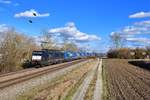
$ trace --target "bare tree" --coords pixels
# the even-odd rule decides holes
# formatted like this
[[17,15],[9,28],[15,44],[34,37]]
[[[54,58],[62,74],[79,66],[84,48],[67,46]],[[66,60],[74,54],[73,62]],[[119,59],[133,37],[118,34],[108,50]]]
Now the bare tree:
[[76,44],[72,42],[67,42],[67,41],[63,43],[62,50],[74,51],[78,51],[78,48]]
[[147,46],[146,48],[148,56],[150,57],[150,46]]
[[123,47],[125,41],[121,34],[116,32],[117,33],[112,33],[110,36],[112,44],[113,44],[114,48],[119,48]]
[[46,30],[43,30],[42,32],[42,36],[41,45],[42,49],[56,49],[56,44],[53,40],[53,38],[52,34],[48,34],[50,33]]
[[4,72],[16,70],[23,68],[21,66],[23,61],[27,59],[30,59],[31,54],[33,50],[37,49],[36,45],[33,39],[26,36],[22,34],[17,32],[14,29],[12,30],[7,31],[9,32],[3,33],[3,41],[1,41],[0,48],[1,59],[0,68],[0,72]]

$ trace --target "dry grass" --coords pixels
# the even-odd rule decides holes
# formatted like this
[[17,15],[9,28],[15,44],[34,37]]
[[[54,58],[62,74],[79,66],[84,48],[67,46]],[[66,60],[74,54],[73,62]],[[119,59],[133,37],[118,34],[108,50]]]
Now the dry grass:
[[81,67],[75,70],[74,70],[62,78],[62,82],[61,82],[55,86],[53,86],[53,88],[46,89],[48,92],[49,90],[49,95],[47,96],[47,100],[52,99],[52,100],[56,100],[65,98],[70,89],[74,87],[75,85],[85,74],[87,72],[91,69],[91,66],[85,65]]
[[87,75],[87,71],[80,79],[75,85],[74,83],[74,85],[70,90],[66,96],[63,100],[72,100],[72,97],[82,83]]
[[47,83],[44,85],[32,88],[31,90],[24,93],[23,95],[19,96],[19,99],[17,100],[44,100],[42,99],[47,100],[54,100],[65,99],[65,100],[72,95],[77,88],[80,83],[82,83],[83,80],[86,75],[87,72],[92,68],[91,65],[95,62],[90,62],[88,63],[87,63],[72,70],[73,71],[68,72],[65,74],[56,78],[52,81]]

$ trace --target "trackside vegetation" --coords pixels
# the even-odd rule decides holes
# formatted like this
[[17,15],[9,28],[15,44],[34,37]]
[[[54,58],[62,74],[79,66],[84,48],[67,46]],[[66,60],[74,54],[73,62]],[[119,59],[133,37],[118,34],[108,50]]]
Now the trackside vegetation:
[[63,43],[60,48],[59,43],[47,32],[49,31],[44,30],[41,32],[41,36],[40,38],[32,36],[28,36],[24,34],[27,34],[25,33],[20,32],[13,28],[8,26],[6,31],[0,32],[0,73],[12,72],[13,71],[19,70],[25,68],[23,67],[27,62],[27,64],[31,64],[29,63],[31,59],[32,51],[36,50],[47,49],[65,50],[68,50],[77,51],[78,49],[77,45],[71,42],[63,41]]
[[107,56],[109,58],[113,58],[128,59],[147,59],[145,58],[149,59],[150,57],[150,47],[145,47],[147,48],[139,48],[133,49],[129,48],[125,48],[111,49],[108,51]]

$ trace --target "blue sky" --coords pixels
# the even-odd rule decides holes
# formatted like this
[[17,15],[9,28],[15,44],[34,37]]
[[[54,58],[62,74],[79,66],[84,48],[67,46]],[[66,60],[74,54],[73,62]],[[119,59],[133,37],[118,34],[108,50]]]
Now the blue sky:
[[[27,34],[28,35],[32,36],[36,36],[40,35],[42,29],[46,28],[49,29],[55,29],[67,27],[66,24],[70,22],[74,24],[74,27],[78,29],[74,31],[86,33],[85,34],[88,36],[94,35],[98,37],[96,40],[96,38],[86,43],[91,45],[90,46],[90,47],[96,50],[104,52],[106,50],[107,50],[110,45],[110,41],[109,37],[110,33],[115,32],[123,32],[126,34],[130,34],[132,30],[138,27],[139,29],[139,26],[135,26],[135,23],[139,23],[144,21],[148,21],[150,20],[150,15],[149,14],[150,10],[149,6],[150,2],[149,0],[10,0],[12,1],[6,0],[0,0],[0,25],[4,24],[15,27],[18,30]],[[130,39],[126,39],[130,42],[127,44],[145,44],[144,40],[146,41],[146,45],[150,45],[150,40],[149,42],[150,34],[150,33],[143,34],[141,33],[139,34],[134,34],[134,37],[130,37]],[[35,11],[39,14],[49,14],[49,16],[37,17],[26,16],[26,17],[20,16],[22,17],[15,17],[15,14],[19,14],[24,12],[27,11],[31,11],[31,9]],[[131,17],[128,16],[136,14],[141,14],[141,12],[148,15],[148,16],[140,17],[140,18],[135,16]],[[28,23],[29,18],[30,19],[34,22],[32,24]],[[146,31],[146,32],[150,30],[149,26],[148,26]],[[137,41],[137,37],[141,39],[141,41]],[[128,31],[123,31],[128,27]],[[132,26],[132,28],[129,28],[128,26]],[[142,30],[136,30],[136,32]]]

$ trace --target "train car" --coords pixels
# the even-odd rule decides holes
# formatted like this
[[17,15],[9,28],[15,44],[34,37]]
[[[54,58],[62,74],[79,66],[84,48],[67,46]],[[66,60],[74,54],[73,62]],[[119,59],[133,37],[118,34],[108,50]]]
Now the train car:
[[63,57],[64,61],[69,61],[73,60],[73,52],[69,51],[63,51],[64,53],[63,52]]
[[75,60],[80,58],[80,56],[79,52],[73,52],[73,59]]
[[79,56],[80,54],[79,58],[85,58],[86,56],[85,52],[79,52]]

